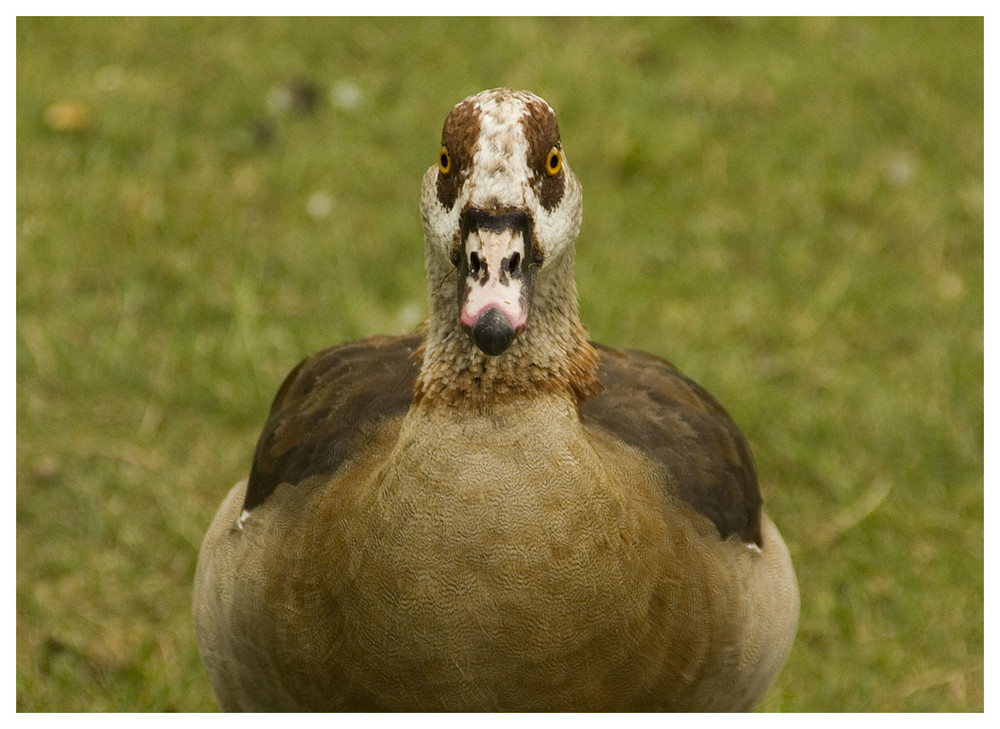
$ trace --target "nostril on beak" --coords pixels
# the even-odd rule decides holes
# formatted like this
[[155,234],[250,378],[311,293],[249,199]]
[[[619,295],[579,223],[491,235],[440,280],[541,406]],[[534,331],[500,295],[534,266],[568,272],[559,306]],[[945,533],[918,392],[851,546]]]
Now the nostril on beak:
[[508,260],[507,268],[509,273],[513,274],[517,272],[521,261],[521,256],[519,252],[515,251],[511,255]]
[[470,255],[470,262],[469,273],[474,276],[478,276],[482,265],[481,260],[479,254],[474,250]]

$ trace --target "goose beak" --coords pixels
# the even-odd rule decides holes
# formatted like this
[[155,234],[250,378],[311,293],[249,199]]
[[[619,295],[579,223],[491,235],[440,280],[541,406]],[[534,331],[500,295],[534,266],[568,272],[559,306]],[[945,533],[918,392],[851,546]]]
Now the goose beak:
[[480,350],[491,357],[505,352],[513,341],[527,326],[535,271],[538,265],[531,238],[532,230],[531,218],[523,210],[494,214],[477,209],[469,209],[462,216],[462,250],[458,265],[460,324]]

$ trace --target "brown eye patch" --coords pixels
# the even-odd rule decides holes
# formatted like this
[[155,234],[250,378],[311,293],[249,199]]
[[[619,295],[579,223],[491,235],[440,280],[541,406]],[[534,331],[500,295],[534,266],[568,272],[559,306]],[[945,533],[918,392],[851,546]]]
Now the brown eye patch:
[[480,113],[473,102],[466,100],[455,107],[446,118],[442,134],[442,151],[446,150],[448,155],[447,166],[442,162],[440,151],[438,159],[437,198],[448,210],[454,206],[460,188],[467,178],[475,152],[480,130]]
[[[562,160],[559,128],[555,115],[548,106],[539,100],[527,101],[525,114],[522,118],[522,126],[528,145],[528,165],[534,172],[540,201],[545,209],[552,210],[560,203],[564,192],[564,176],[561,172]],[[558,152],[558,165],[553,166],[551,154],[554,149]]]

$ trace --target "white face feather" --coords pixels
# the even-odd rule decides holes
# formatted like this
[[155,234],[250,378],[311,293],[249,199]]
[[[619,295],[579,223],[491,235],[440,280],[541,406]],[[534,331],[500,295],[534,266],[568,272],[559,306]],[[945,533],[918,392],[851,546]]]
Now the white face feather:
[[533,200],[529,180],[531,176],[527,161],[528,145],[521,122],[526,110],[522,101],[516,98],[499,98],[488,96],[476,104],[480,114],[480,133],[471,171],[465,186],[467,195],[466,205],[486,209],[504,206],[523,208],[533,207],[537,200]]
[[[423,179],[421,207],[429,255],[439,264],[449,260],[460,242],[461,215],[466,209],[503,210],[522,210],[532,218],[535,244],[546,260],[556,257],[572,244],[579,230],[582,208],[582,191],[561,150],[554,113],[542,99],[529,93],[496,88],[470,97],[456,106],[445,125],[445,144],[457,167],[450,172],[455,179],[447,180],[448,194],[442,195],[442,172],[436,165],[429,168]],[[552,145],[560,148],[561,168],[558,173],[561,192],[556,203],[547,208],[542,199],[542,185],[553,183],[536,161],[544,158]],[[540,138],[539,119],[551,124],[555,139]],[[448,197],[454,191],[454,202]]]

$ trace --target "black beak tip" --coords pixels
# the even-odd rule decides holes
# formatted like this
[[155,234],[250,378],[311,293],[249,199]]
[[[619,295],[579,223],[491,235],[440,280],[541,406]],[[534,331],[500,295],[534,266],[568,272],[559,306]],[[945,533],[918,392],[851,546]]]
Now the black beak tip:
[[509,320],[499,309],[494,307],[489,309],[480,316],[473,327],[471,333],[473,341],[479,349],[489,356],[496,356],[504,352],[514,340],[516,333]]

